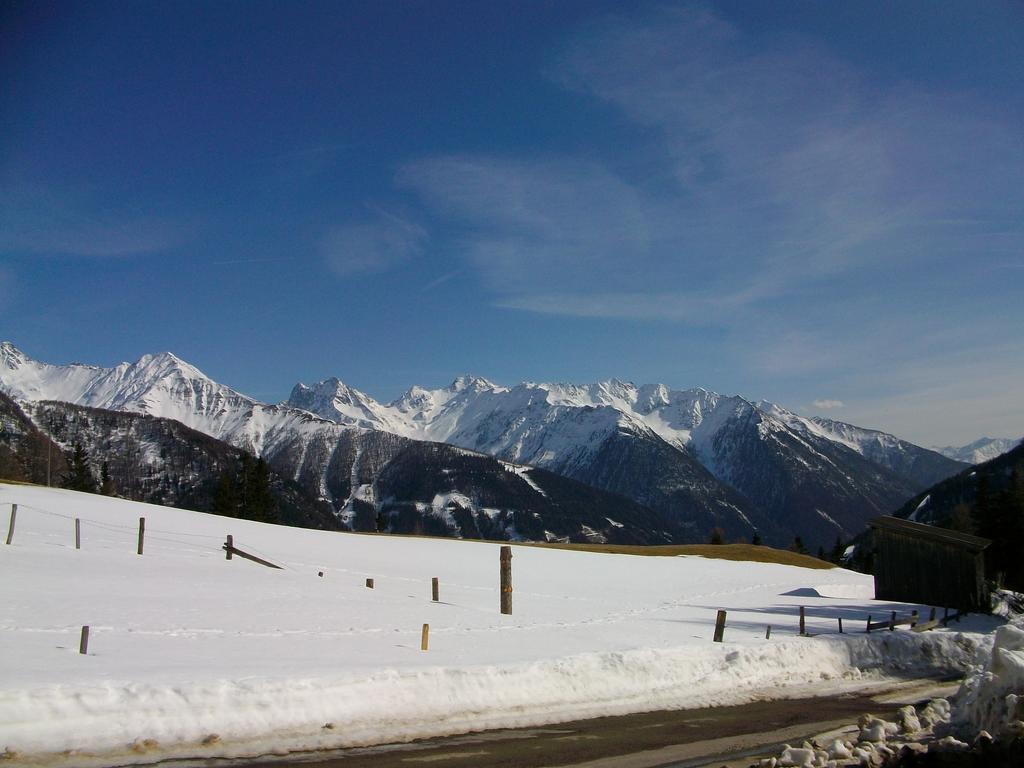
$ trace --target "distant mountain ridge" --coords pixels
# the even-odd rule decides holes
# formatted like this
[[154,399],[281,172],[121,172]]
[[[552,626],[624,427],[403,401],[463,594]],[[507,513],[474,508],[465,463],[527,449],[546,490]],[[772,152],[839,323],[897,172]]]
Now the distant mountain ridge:
[[809,546],[831,546],[837,536],[845,539],[861,531],[867,518],[894,510],[914,493],[962,469],[964,465],[888,434],[830,420],[804,417],[772,403],[718,394],[705,389],[673,390],[660,383],[640,386],[614,379],[587,385],[524,383],[506,388],[479,377],[462,376],[440,390],[415,387],[386,405],[332,377],[311,386],[297,383],[286,403],[268,406],[209,379],[197,369],[167,352],[107,369],[79,365],[53,366],[31,360],[9,343],[0,344],[0,385],[18,400],[60,399],[84,405],[165,416],[259,455],[302,465],[321,450],[314,446],[337,444],[345,430],[381,432],[412,440],[445,443],[520,465],[531,465],[628,498],[654,510],[691,541],[704,541],[713,527],[721,527],[729,538],[749,538],[756,530],[766,541],[787,545],[798,533]]
[[934,450],[949,458],[971,464],[980,464],[1006,453],[1022,443],[1022,438],[995,438],[983,437],[967,445],[958,447],[954,446],[936,447]]
[[[340,423],[352,423],[460,446],[551,470],[629,496],[669,514],[685,494],[695,527],[719,525],[735,536],[756,529],[785,538],[798,530],[806,540],[819,543],[856,534],[870,516],[889,512],[912,494],[962,469],[964,465],[888,434],[828,419],[804,417],[767,401],[755,403],[738,396],[724,396],[703,388],[675,391],[662,384],[635,385],[614,379],[587,385],[525,383],[507,388],[477,377],[460,377],[447,387],[433,390],[415,387],[390,404],[382,404],[332,378],[311,386],[297,385],[288,403]],[[643,460],[624,450],[625,444],[645,445]],[[677,476],[667,487],[658,483],[667,474]],[[614,463],[623,467],[615,474],[606,471]],[[665,465],[676,465],[675,473],[664,472]]]

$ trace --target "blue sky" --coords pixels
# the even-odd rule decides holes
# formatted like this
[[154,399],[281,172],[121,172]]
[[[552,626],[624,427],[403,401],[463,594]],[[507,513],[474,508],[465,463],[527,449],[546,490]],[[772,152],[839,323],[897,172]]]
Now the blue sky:
[[168,349],[240,391],[271,402],[286,398],[293,383],[336,376],[386,402],[414,383],[437,387],[466,372],[505,382],[610,378],[712,388],[894,432],[924,444],[965,443],[981,435],[1021,436],[1024,424],[1024,3],[820,2],[621,3],[554,2],[104,3],[5,3],[0,10],[0,334],[39,360],[109,364]]

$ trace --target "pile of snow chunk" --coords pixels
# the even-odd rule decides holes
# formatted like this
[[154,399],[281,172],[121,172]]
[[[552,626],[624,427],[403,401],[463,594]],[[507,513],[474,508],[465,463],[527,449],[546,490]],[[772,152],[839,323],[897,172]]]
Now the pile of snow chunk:
[[920,711],[908,705],[899,710],[893,722],[866,714],[859,717],[857,738],[850,740],[834,739],[828,743],[804,742],[799,748],[787,745],[779,756],[761,759],[760,768],[837,768],[849,766],[913,765],[907,761],[907,753],[970,754],[986,765],[1017,765],[1024,732],[1024,626],[1007,624],[996,630],[991,648],[979,647],[980,660],[967,675],[953,700],[933,699]]
[[992,651],[987,664],[967,677],[956,697],[957,705],[952,724],[959,733],[975,734],[984,731],[996,737],[1015,737],[1024,736],[1024,628],[1006,624],[996,630]]
[[904,750],[922,751],[926,749],[920,740],[931,737],[937,725],[940,731],[949,721],[951,708],[948,700],[935,698],[919,714],[911,704],[898,710],[896,721],[888,721],[869,714],[862,715],[858,721],[858,733],[855,739],[846,740],[835,738],[825,744],[805,741],[800,747],[785,746],[780,756],[762,759],[759,764],[760,768],[838,768],[848,766],[881,766]]

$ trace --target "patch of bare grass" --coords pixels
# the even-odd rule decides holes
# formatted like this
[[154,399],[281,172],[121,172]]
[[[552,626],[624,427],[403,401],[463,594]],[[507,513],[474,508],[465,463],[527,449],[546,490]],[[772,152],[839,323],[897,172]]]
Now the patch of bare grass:
[[741,544],[729,544],[713,545],[709,544],[644,546],[634,545],[550,543],[525,543],[518,545],[600,553],[646,556],[659,556],[672,557],[685,555],[728,560],[773,563],[816,569],[826,569],[835,568],[833,564],[811,556],[761,545]]

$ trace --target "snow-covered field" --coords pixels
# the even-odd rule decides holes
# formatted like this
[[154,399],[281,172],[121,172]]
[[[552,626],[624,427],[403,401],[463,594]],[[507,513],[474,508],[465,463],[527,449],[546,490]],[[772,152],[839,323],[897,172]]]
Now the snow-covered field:
[[[59,490],[0,484],[0,536],[4,535],[11,502],[19,505],[13,544],[0,547],[0,760],[6,765],[102,765],[150,762],[171,756],[231,756],[381,743],[488,728],[518,726],[663,708],[686,708],[840,689],[896,673],[962,670],[971,662],[995,620],[971,619],[956,631],[863,633],[864,619],[914,607],[870,600],[871,578],[839,569],[821,570],[690,557],[604,555],[513,546],[514,615],[499,614],[499,544],[320,532],[267,525]],[[221,547],[228,533],[237,547],[284,566],[276,571],[236,557],[228,562]],[[728,610],[725,644],[711,643],[716,610]],[[797,637],[798,606],[807,606],[809,638]],[[146,517],[145,555],[136,555],[137,525]],[[81,625],[92,627],[88,654],[78,654]],[[430,624],[430,650],[420,651],[421,626]],[[440,603],[431,602],[431,577],[440,578]],[[82,550],[74,549],[75,517],[81,518]],[[841,616],[848,634],[835,634]]]

